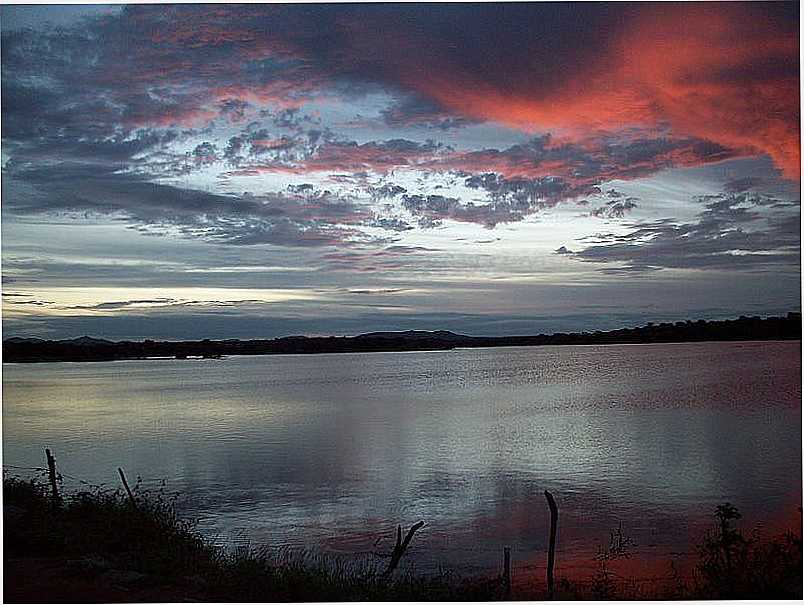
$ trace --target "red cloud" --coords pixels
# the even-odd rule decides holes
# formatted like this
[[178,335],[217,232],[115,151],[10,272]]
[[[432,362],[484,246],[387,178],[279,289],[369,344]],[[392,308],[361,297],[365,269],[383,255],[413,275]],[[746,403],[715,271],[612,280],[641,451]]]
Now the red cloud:
[[[788,178],[800,177],[798,34],[781,5],[760,3],[689,3],[598,4],[518,7],[429,7],[414,12],[404,7],[360,6],[322,6],[310,11],[288,6],[233,6],[173,7],[171,19],[149,8],[132,9],[126,13],[151,43],[131,46],[139,53],[126,80],[140,84],[169,79],[190,86],[204,109],[225,98],[292,108],[335,83],[372,82],[413,93],[434,103],[430,111],[502,123],[530,132],[554,131],[559,137],[582,145],[603,134],[620,136],[629,130],[709,140],[742,155],[768,154]],[[344,168],[377,165],[375,149],[355,149]],[[256,76],[245,67],[264,63],[269,71]],[[155,115],[154,124],[176,118]],[[326,152],[318,160],[326,170]],[[107,74],[118,79],[118,68]]]
[[787,177],[800,178],[798,39],[794,34],[782,32],[775,21],[740,5],[721,3],[671,5],[648,6],[601,49],[598,57],[547,90],[520,85],[508,90],[476,77],[470,70],[433,70],[427,75],[405,77],[406,82],[450,109],[467,116],[492,120],[527,130],[558,129],[563,135],[582,142],[590,131],[614,132],[635,127],[660,129],[668,126],[674,134],[710,140],[745,154],[767,153]]
[[549,137],[538,137],[529,142],[504,149],[484,149],[476,151],[458,151],[432,144],[420,144],[404,140],[365,143],[331,142],[324,144],[306,159],[292,162],[279,158],[248,165],[229,173],[230,176],[255,176],[266,172],[302,174],[310,172],[335,173],[354,173],[369,172],[386,175],[398,169],[407,168],[438,172],[454,172],[470,174],[496,173],[506,178],[536,179],[546,177],[559,177],[577,191],[614,179],[632,179],[650,175],[669,167],[694,166],[735,157],[733,152],[719,145],[699,139],[666,137],[640,138],[632,136],[619,141],[603,137],[586,139],[583,144],[554,140]]

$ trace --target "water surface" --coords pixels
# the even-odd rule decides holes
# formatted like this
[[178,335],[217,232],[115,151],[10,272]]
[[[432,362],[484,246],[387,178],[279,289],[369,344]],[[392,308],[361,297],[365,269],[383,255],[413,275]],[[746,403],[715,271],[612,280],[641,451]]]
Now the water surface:
[[728,500],[739,508],[748,524],[762,523],[767,533],[801,524],[801,370],[799,342],[770,342],[496,348],[430,352],[233,357],[220,360],[167,360],[3,365],[3,462],[20,467],[43,466],[43,446],[52,447],[69,486],[78,479],[115,486],[117,465],[143,478],[142,488],[156,488],[163,478],[168,491],[181,491],[180,506],[207,534],[221,539],[349,554],[388,550],[395,524],[429,523],[415,538],[408,560],[422,570],[441,564],[470,573],[498,568],[503,546],[511,546],[516,570],[543,569],[549,517],[542,490],[553,491],[560,506],[559,566],[594,568],[593,555],[619,523],[634,542],[634,567],[652,571],[691,550],[718,504]]

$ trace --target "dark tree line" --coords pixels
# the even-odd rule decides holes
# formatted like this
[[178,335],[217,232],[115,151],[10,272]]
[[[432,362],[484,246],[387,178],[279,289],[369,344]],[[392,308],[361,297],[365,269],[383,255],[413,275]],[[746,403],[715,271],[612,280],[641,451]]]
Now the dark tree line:
[[226,355],[292,354],[432,350],[475,347],[648,343],[763,340],[795,340],[801,338],[801,313],[789,313],[784,317],[742,317],[731,320],[709,321],[704,320],[654,324],[616,330],[529,336],[475,337],[440,331],[377,332],[351,337],[315,337],[293,336],[267,340],[125,341],[116,342],[87,338],[54,341],[48,340],[13,338],[3,341],[3,362],[68,361],[96,361],[161,357],[181,358],[192,357],[215,358]]

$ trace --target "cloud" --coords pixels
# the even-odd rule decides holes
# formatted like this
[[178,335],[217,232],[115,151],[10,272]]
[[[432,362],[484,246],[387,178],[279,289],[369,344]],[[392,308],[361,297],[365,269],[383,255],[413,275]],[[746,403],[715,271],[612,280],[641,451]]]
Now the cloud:
[[492,172],[510,179],[515,178],[560,177],[577,185],[594,185],[611,179],[632,179],[647,176],[667,168],[699,165],[728,159],[734,156],[729,150],[708,141],[685,138],[675,138],[662,135],[651,138],[643,136],[622,139],[601,137],[581,143],[556,140],[548,134],[501,150],[492,148],[453,154],[434,160],[433,165],[473,173]]
[[131,307],[154,306],[163,306],[175,304],[180,301],[168,298],[158,298],[156,299],[146,299],[122,301],[115,301],[86,305],[76,305],[65,307],[71,310],[96,310],[101,311],[126,309]]
[[[526,216],[564,201],[600,193],[599,184],[612,179],[632,179],[647,176],[666,168],[721,160],[730,156],[727,150],[706,141],[662,137],[657,139],[640,138],[624,141],[598,140],[585,146],[566,142],[557,142],[547,135],[499,150],[491,148],[474,151],[458,151],[431,141],[422,143],[403,139],[359,143],[352,141],[327,141],[311,149],[305,158],[293,160],[282,158],[258,164],[247,164],[230,175],[255,176],[265,173],[283,173],[304,174],[308,172],[372,174],[387,178],[402,169],[456,175],[462,178],[466,187],[485,191],[490,198],[488,204],[477,204],[430,194],[409,193],[408,189],[387,181],[377,186],[368,186],[367,190],[375,201],[400,197],[406,209],[420,217],[420,226],[432,226],[445,219],[477,223],[492,227],[500,223],[520,221]],[[621,217],[636,207],[636,198],[631,198],[595,211],[595,216]]]
[[[13,212],[63,212],[113,215],[148,233],[168,231],[213,242],[318,246],[369,239],[362,227],[376,227],[392,234],[449,220],[493,226],[519,220],[545,207],[594,195],[606,180],[643,178],[671,167],[697,166],[755,153],[768,153],[789,176],[798,157],[798,81],[788,9],[780,6],[669,6],[660,19],[653,5],[601,5],[522,4],[501,5],[365,5],[131,6],[65,27],[2,31],[3,136],[10,158],[3,172],[21,198],[9,205]],[[312,99],[340,102],[380,91],[392,100],[379,114],[387,127],[423,127],[436,133],[489,119],[531,133],[556,132],[502,148],[450,147],[439,142],[391,138],[358,141],[335,135],[304,104]],[[397,201],[415,220],[371,212],[352,199],[304,201],[300,192],[260,199],[190,190],[150,181],[219,169],[224,177],[321,173],[356,194],[367,190],[372,202]],[[399,185],[390,179],[400,170],[459,175],[467,187],[485,192],[488,204]],[[637,202],[624,200],[591,210],[592,215],[623,219]],[[217,141],[212,132],[227,132]]]
[[764,179],[757,177],[743,177],[730,180],[724,183],[724,190],[731,193],[738,193],[747,191],[763,184]]
[[603,192],[599,192],[604,198],[608,198],[604,205],[596,208],[590,211],[589,216],[598,218],[617,219],[622,219],[634,209],[638,207],[639,198],[632,196],[627,196],[615,189],[611,188]]
[[[620,4],[615,6],[517,7],[487,18],[495,24],[482,33],[475,22],[465,23],[462,33],[428,40],[417,56],[407,32],[388,38],[393,54],[415,53],[396,65],[399,79],[415,88],[418,93],[462,116],[492,120],[527,130],[554,130],[573,141],[585,141],[590,133],[626,131],[632,127],[660,132],[667,128],[676,136],[708,140],[744,155],[768,154],[789,178],[799,178],[799,102],[797,18],[793,4],[727,4],[685,3],[669,5]],[[477,8],[472,17],[481,18],[484,8]],[[437,18],[430,26],[442,24]]]
[[773,269],[797,272],[800,262],[800,212],[796,211],[780,215],[767,213],[765,209],[775,206],[777,199],[744,193],[725,193],[717,196],[707,196],[698,200],[705,205],[696,222],[678,223],[669,220],[635,223],[626,234],[603,234],[596,236],[594,244],[572,254],[577,260],[607,265],[614,262],[622,266],[602,268],[606,272],[637,272],[661,269],[717,269],[740,270]]
[[277,158],[271,161],[243,165],[242,170],[232,173],[243,175],[256,175],[268,172],[300,174],[311,172],[338,173],[359,173],[368,171],[384,175],[400,168],[424,168],[447,149],[444,145],[430,141],[421,143],[404,139],[392,139],[383,141],[371,141],[361,144],[354,141],[324,141],[320,144],[309,147],[303,158]]
[[408,126],[415,126],[442,131],[460,128],[477,123],[483,120],[475,119],[452,115],[449,111],[440,106],[431,99],[424,98],[414,95],[407,95],[381,111],[382,118],[386,125],[393,127]]
[[[292,111],[311,98],[334,96],[344,98],[384,89],[397,100],[381,115],[390,125],[421,124],[443,129],[475,120],[491,120],[531,132],[556,131],[562,139],[582,143],[599,136],[616,137],[633,132],[710,142],[735,154],[768,154],[791,178],[798,178],[799,119],[797,18],[792,4],[763,3],[695,4],[666,5],[624,4],[435,5],[431,6],[377,5],[127,6],[120,12],[85,21],[80,28],[3,31],[4,110],[12,127],[54,133],[109,133],[118,127],[196,127],[219,116],[228,121],[242,119],[249,105]],[[684,161],[708,161],[709,154],[695,153]]]
[[[612,179],[632,179],[647,176],[670,167],[691,166],[728,159],[734,155],[728,150],[708,141],[665,137],[622,140],[600,139],[581,144],[556,141],[548,134],[503,149],[489,148],[472,151],[458,151],[434,141],[419,142],[403,139],[365,142],[326,140],[316,145],[308,145],[301,155],[294,158],[286,157],[243,166],[243,170],[256,175],[267,172],[288,173],[323,172],[370,172],[385,175],[399,169],[413,169],[429,172],[456,172],[476,177],[466,181],[469,186],[493,191],[513,193],[514,188],[526,189],[525,179],[543,179],[538,187],[546,190],[560,181],[547,178],[561,179],[575,187],[588,187]],[[497,177],[505,178],[495,183]]]
[[238,196],[217,194],[152,183],[140,175],[104,170],[93,164],[63,163],[39,167],[8,162],[4,171],[4,190],[9,194],[3,210],[18,215],[54,214],[73,215],[102,215],[126,222],[144,233],[171,232],[181,236],[234,245],[268,244],[309,247],[341,244],[369,239],[356,228],[372,217],[367,209],[325,192],[301,195],[273,194],[262,196]]
[[492,228],[501,223],[519,222],[525,217],[522,211],[530,208],[518,209],[507,201],[496,201],[483,205],[477,205],[472,202],[463,203],[457,198],[440,195],[406,195],[401,196],[404,208],[419,219],[419,225],[426,228],[437,226],[445,219],[461,222],[476,223]]
[[189,307],[204,307],[213,308],[236,307],[272,304],[271,301],[256,299],[226,300],[186,300],[170,298],[156,298],[152,299],[139,299],[119,301],[110,301],[93,304],[62,306],[63,311],[118,311],[122,310],[131,311],[136,310],[142,312],[148,312]]

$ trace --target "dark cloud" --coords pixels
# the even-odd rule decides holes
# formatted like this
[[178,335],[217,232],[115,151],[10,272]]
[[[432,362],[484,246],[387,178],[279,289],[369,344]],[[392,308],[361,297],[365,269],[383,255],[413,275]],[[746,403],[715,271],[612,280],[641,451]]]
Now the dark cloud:
[[336,176],[340,173],[346,173],[345,177],[352,178],[370,172],[385,174],[402,167],[424,167],[436,157],[450,151],[449,147],[431,140],[420,142],[403,139],[393,139],[382,141],[371,141],[361,144],[355,141],[333,140],[324,139],[312,145],[306,144],[299,148],[299,153],[294,156],[276,156],[270,159],[256,158],[254,163],[243,165],[241,170],[234,173],[242,175],[259,174],[265,172],[288,173],[329,172]]
[[397,217],[376,217],[366,223],[368,226],[377,227],[390,231],[403,232],[413,230],[414,226],[402,219]]
[[506,178],[496,173],[485,173],[468,177],[464,180],[467,187],[478,189],[483,189],[489,193],[494,203],[498,205],[506,205],[516,212],[523,214],[528,214],[540,209],[555,206],[558,202],[582,195],[590,194],[598,191],[596,187],[588,185],[574,185],[563,178],[554,176],[530,178]]
[[228,118],[230,122],[242,122],[246,117],[246,112],[251,106],[251,104],[245,101],[238,99],[226,99],[220,102],[220,113]]
[[125,309],[133,306],[142,305],[158,305],[163,306],[177,303],[177,300],[168,298],[158,298],[156,299],[146,299],[110,302],[106,302],[88,305],[77,305],[66,307],[71,310],[114,310]]
[[[288,246],[324,246],[366,239],[356,227],[372,217],[367,210],[326,192],[298,197],[279,194],[260,196],[229,196],[153,183],[135,174],[122,174],[87,164],[65,163],[40,167],[9,162],[4,171],[4,190],[10,194],[3,209],[15,215],[57,214],[85,216],[91,214],[106,216],[127,222],[143,232],[156,233],[175,231],[178,235],[234,245],[272,244]],[[21,189],[25,195],[13,195]]]
[[376,187],[370,187],[369,192],[374,199],[392,199],[400,195],[407,193],[407,188],[388,182],[380,186]]
[[[490,196],[490,204],[464,203],[456,199],[451,201],[443,196],[408,193],[406,189],[389,182],[367,188],[374,201],[402,196],[404,206],[419,217],[420,227],[436,226],[444,219],[483,224],[491,228],[501,223],[521,221],[524,217],[564,201],[601,193],[598,185],[607,180],[637,178],[680,163],[719,160],[728,152],[717,145],[689,139],[638,139],[616,144],[600,142],[598,146],[585,147],[569,143],[556,143],[548,134],[501,150],[493,149],[459,152],[430,140],[423,143],[403,139],[363,142],[329,140],[307,149],[295,157],[274,155],[270,160],[255,159],[255,163],[244,163],[233,175],[250,176],[268,172],[282,173],[330,172],[335,179],[341,171],[347,181],[369,173],[387,175],[400,168],[413,168],[429,173],[463,175],[466,187],[483,190]],[[593,211],[593,215],[620,219],[637,206],[637,198],[627,198]],[[283,149],[284,141],[272,145],[276,149]],[[252,148],[255,134],[251,134]]]
[[[734,3],[714,8],[701,4],[673,5],[670,11],[636,3],[601,4],[525,3],[506,5],[484,3],[441,5],[213,5],[127,6],[121,12],[87,20],[77,27],[3,31],[2,51],[4,110],[16,136],[92,134],[97,138],[122,128],[200,125],[216,118],[240,120],[250,103],[292,112],[307,99],[334,92],[344,97],[385,90],[398,100],[384,115],[392,123],[424,122],[437,127],[489,119],[522,127],[593,133],[635,124],[655,135],[669,126],[675,137],[703,141],[692,155],[709,159],[725,148],[768,153],[786,168],[794,155],[798,118],[797,82],[797,19],[790,3]],[[658,152],[634,147],[611,150],[625,163],[635,154]],[[747,84],[760,81],[753,95],[744,95]]]
[[[662,4],[604,3],[471,4],[135,5],[59,28],[3,29],[0,51],[2,85],[4,229],[25,249],[39,243],[52,258],[15,263],[4,247],[4,270],[25,283],[41,277],[46,284],[160,285],[274,285],[278,277],[258,255],[291,257],[296,268],[307,259],[318,274],[282,274],[281,280],[310,288],[334,272],[337,286],[373,293],[373,275],[444,273],[462,262],[460,254],[396,244],[410,229],[457,221],[490,227],[515,222],[566,201],[588,206],[583,210],[621,221],[600,237],[557,249],[552,263],[589,262],[604,275],[594,279],[624,288],[633,280],[604,274],[637,276],[667,268],[757,269],[750,285],[755,291],[764,271],[788,280],[773,299],[788,301],[799,255],[797,201],[740,196],[760,183],[747,177],[726,184],[727,195],[700,200],[702,214],[693,220],[633,221],[635,205],[656,217],[656,207],[609,188],[608,181],[638,179],[675,167],[694,167],[766,153],[787,178],[797,178],[799,147],[798,16],[793,3]],[[148,234],[190,239],[171,247],[168,238],[137,239],[138,245],[169,259],[190,248],[195,256],[228,257],[228,270],[190,273],[179,267],[74,263],[59,254],[75,234],[32,243],[30,233],[59,233],[60,225],[99,218]],[[373,317],[378,326],[483,326],[493,333],[529,325],[523,317],[413,317]],[[339,323],[326,314],[303,325],[252,317],[247,331],[367,329],[365,321]],[[113,331],[140,330],[147,336],[186,328],[203,316],[191,310],[176,324],[162,323],[101,324]],[[244,277],[231,270],[247,255],[267,266]],[[246,178],[253,175],[256,192],[279,180],[278,192],[249,195],[238,189]],[[100,302],[96,309],[134,313],[136,301]],[[211,304],[234,316],[227,302],[197,300],[173,305]],[[472,263],[484,254],[505,250],[502,245],[472,251]],[[477,141],[487,135],[522,141],[515,144]],[[228,338],[234,325],[227,321],[213,328]],[[355,130],[357,111],[375,116]],[[28,300],[34,306],[48,302],[11,296],[6,303]],[[492,240],[467,238],[467,248]],[[81,255],[107,255],[96,246]],[[87,330],[77,319],[65,329]],[[387,104],[377,118],[377,98]],[[367,304],[365,293],[349,304]],[[598,314],[590,326],[603,327]]]
[[69,311],[80,310],[103,311],[113,311],[135,309],[141,312],[147,311],[142,306],[154,307],[160,310],[187,307],[237,307],[241,305],[258,305],[271,304],[265,301],[256,299],[228,300],[181,300],[168,298],[114,301],[85,305],[76,305],[65,307]]
[[724,191],[732,193],[738,193],[747,191],[763,184],[764,179],[757,177],[743,177],[727,181],[724,185]]
[[216,163],[218,160],[217,150],[215,145],[209,142],[205,142],[195,147],[192,153],[194,160],[197,165],[207,165]]
[[524,215],[507,201],[498,201],[483,205],[476,205],[472,202],[462,203],[459,199],[440,195],[406,195],[402,196],[403,207],[419,219],[419,225],[426,228],[438,226],[442,220],[448,219],[460,222],[478,223],[491,229],[500,223],[523,221]]
[[17,292],[9,292],[5,291],[1,293],[3,299],[10,299],[6,303],[16,306],[27,306],[44,307],[54,305],[53,301],[36,299],[33,294]]
[[[475,174],[494,173],[509,180],[554,177],[563,179],[577,187],[584,185],[590,187],[609,180],[640,178],[674,166],[689,166],[727,159],[734,156],[729,150],[711,142],[693,139],[661,136],[656,138],[640,137],[625,141],[593,140],[580,144],[556,141],[548,134],[502,150],[486,149],[450,155],[434,162],[435,165]],[[505,187],[505,182],[496,182],[492,175],[485,179],[470,181],[471,186],[481,186],[493,191]]]
[[626,214],[630,213],[633,209],[638,207],[638,198],[632,197],[628,197],[623,199],[619,199],[621,194],[615,191],[617,199],[608,201],[604,206],[595,209],[590,212],[590,216],[601,218],[615,218],[620,219],[624,218]]
[[776,199],[756,195],[727,193],[717,196],[707,196],[699,200],[705,205],[696,222],[676,223],[670,220],[637,223],[626,234],[604,234],[595,237],[597,243],[572,254],[574,258],[593,263],[619,263],[623,267],[603,267],[606,272],[636,272],[667,268],[717,269],[742,270],[775,268],[781,270],[796,271],[800,263],[800,212],[786,216],[770,215],[760,209],[775,205]]
[[[35,187],[34,200],[15,205],[37,207],[55,190],[52,210],[122,214],[141,228],[173,226],[183,235],[233,243],[288,242],[297,235],[301,245],[318,245],[356,236],[361,223],[393,231],[408,229],[399,217],[334,216],[336,223],[324,222],[332,212],[306,220],[275,204],[233,203],[228,195],[201,211],[192,207],[206,196],[192,190],[176,205],[177,187],[147,184],[144,177],[177,177],[220,163],[229,166],[228,176],[258,176],[264,173],[326,172],[333,181],[364,187],[369,175],[387,176],[399,168],[464,175],[466,186],[486,191],[491,203],[479,204],[409,191],[387,182],[369,191],[374,201],[408,195],[403,203],[425,228],[446,219],[488,225],[519,221],[542,208],[593,194],[606,180],[639,178],[673,166],[692,166],[734,157],[738,152],[728,145],[651,126],[612,134],[595,130],[581,141],[540,136],[505,149],[456,150],[437,142],[396,139],[361,142],[339,139],[299,105],[318,94],[360,94],[382,90],[396,99],[381,115],[388,126],[422,125],[439,131],[486,118],[471,112],[457,111],[454,103],[429,89],[429,74],[481,74],[492,87],[516,94],[536,85],[561,89],[567,73],[586,73],[586,65],[599,52],[601,31],[622,31],[640,12],[629,5],[616,8],[521,5],[507,7],[466,5],[414,7],[398,5],[216,6],[173,5],[159,9],[134,5],[69,28],[3,32],[2,65],[4,136],[10,144],[12,177]],[[48,164],[69,183],[81,184],[64,160],[87,165],[86,190],[80,194],[51,179],[45,192],[42,176],[21,167],[26,163]],[[240,124],[258,116],[270,121],[270,129],[255,120],[222,144],[203,136],[209,123]],[[627,200],[592,213],[619,219],[636,206]],[[167,196],[166,210],[160,213],[151,201],[155,190]],[[185,154],[177,150],[176,142],[193,140]],[[120,189],[128,182],[135,196]],[[551,61],[533,61],[549,53]]]
[[445,109],[432,100],[412,95],[407,95],[393,105],[381,111],[381,115],[386,125],[393,127],[406,126],[416,126],[438,130],[448,130],[460,128],[481,122],[483,120],[471,119],[453,115]]

